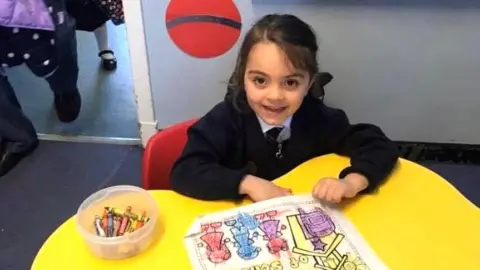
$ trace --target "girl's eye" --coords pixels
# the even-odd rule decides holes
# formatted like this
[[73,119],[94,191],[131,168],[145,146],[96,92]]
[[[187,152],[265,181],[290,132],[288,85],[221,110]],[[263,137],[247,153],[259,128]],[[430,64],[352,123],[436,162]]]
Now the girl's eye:
[[292,88],[296,88],[299,84],[298,81],[294,80],[286,80],[284,84],[285,84],[286,87],[292,89]]
[[256,78],[255,78],[252,80],[256,83],[254,84],[261,85],[265,85],[267,81],[266,80],[265,78],[258,77]]

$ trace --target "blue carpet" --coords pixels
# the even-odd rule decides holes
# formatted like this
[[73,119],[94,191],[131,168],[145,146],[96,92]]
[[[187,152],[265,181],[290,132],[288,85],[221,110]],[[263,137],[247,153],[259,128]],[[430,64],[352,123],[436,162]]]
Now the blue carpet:
[[480,207],[480,165],[447,164],[433,163],[425,163],[423,165],[440,175],[447,180],[469,200],[473,203],[478,207]]
[[53,142],[42,141],[39,147],[31,156],[24,160],[12,171],[5,177],[0,178],[0,213],[4,216],[0,220],[0,270],[29,270],[38,250],[51,233],[66,220],[76,213],[78,207],[85,198],[97,190],[107,186],[126,184],[140,186],[142,148],[127,146],[96,144],[88,144]]
[[[66,220],[75,214],[80,203],[90,194],[104,187],[121,184],[140,185],[142,149],[137,147],[101,144],[70,143],[42,141],[38,149],[29,157],[20,163],[11,173],[0,179],[0,212],[2,216],[0,220],[0,270],[24,270],[29,269],[38,250],[50,234]],[[443,176],[471,201],[480,207],[480,166],[433,163],[423,164]]]

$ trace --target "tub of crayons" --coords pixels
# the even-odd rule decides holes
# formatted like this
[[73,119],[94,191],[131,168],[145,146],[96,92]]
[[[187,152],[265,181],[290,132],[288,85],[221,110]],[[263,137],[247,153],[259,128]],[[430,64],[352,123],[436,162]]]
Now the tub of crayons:
[[109,187],[96,192],[88,197],[79,207],[76,217],[78,231],[83,236],[89,249],[97,256],[104,259],[124,259],[138,254],[147,248],[151,243],[154,237],[154,231],[158,215],[158,207],[153,197],[146,190],[133,186],[122,185]]

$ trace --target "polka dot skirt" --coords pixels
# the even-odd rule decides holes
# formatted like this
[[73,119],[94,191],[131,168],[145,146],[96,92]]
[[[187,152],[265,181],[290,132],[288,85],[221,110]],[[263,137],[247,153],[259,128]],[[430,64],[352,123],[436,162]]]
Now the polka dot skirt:
[[124,14],[122,0],[91,0],[104,10],[109,16],[111,20],[115,25],[119,25],[124,23]]
[[56,42],[54,32],[48,31],[7,27],[0,27],[0,67],[5,68],[13,67],[25,63],[34,74],[38,76],[44,76],[52,72],[58,66],[58,60],[57,49],[55,45]]

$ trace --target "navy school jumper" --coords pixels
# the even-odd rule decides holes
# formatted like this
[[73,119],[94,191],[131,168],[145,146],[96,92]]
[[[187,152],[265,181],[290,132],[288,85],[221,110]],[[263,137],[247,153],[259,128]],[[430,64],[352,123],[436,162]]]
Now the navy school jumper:
[[239,111],[229,99],[219,103],[188,130],[188,140],[182,154],[173,166],[170,179],[173,190],[187,196],[204,200],[239,199],[243,197],[239,192],[239,186],[243,178],[248,174],[254,175],[267,180],[273,180],[285,174],[301,164],[315,157],[331,153],[351,157],[351,165],[339,172],[338,178],[342,178],[351,172],[359,173],[367,177],[369,185],[362,193],[373,192],[391,172],[395,166],[399,157],[398,147],[387,138],[379,127],[369,124],[350,124],[346,114],[341,110],[328,107],[319,99],[307,95],[298,110],[293,116],[291,124],[291,137],[285,144],[282,158],[276,158],[277,145],[268,141],[263,134],[257,117],[251,110]]

